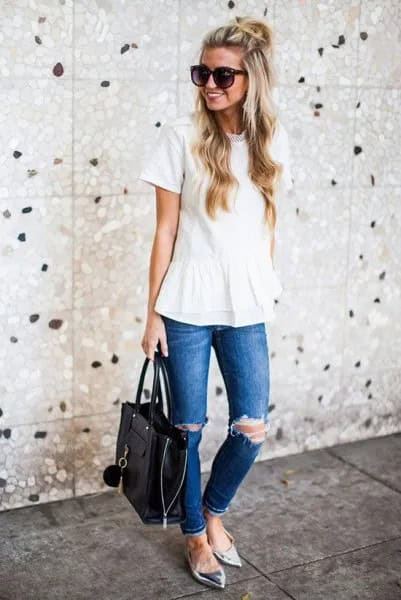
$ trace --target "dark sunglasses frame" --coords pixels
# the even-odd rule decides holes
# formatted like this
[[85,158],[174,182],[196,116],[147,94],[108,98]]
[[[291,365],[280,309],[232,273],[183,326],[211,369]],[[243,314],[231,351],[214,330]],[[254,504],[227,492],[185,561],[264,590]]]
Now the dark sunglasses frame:
[[[207,66],[201,64],[199,65],[191,65],[190,68],[191,76],[191,80],[193,84],[199,87],[204,87],[209,80],[211,74],[213,75],[213,79],[216,85],[221,88],[225,89],[233,85],[235,78],[235,74],[247,74],[248,72],[244,70],[235,69],[231,67],[222,66],[218,67],[211,71]],[[205,79],[205,83],[196,83],[195,78],[194,72],[199,69],[201,69],[207,73],[207,79]],[[228,72],[231,77],[229,80],[222,85],[222,81],[219,77],[219,74],[226,73]]]

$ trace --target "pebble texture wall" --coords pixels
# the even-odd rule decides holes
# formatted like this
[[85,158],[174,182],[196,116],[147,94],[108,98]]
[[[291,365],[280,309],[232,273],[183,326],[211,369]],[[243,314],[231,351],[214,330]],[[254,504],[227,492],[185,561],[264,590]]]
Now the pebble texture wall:
[[[294,187],[284,206],[279,206],[279,233],[274,262],[284,289],[276,307],[277,318],[268,331],[271,366],[270,432],[258,460],[399,431],[401,418],[400,236],[401,232],[401,18],[399,0],[249,1],[182,2],[178,0],[153,1],[63,0],[52,2],[13,1],[0,6],[0,101],[1,105],[0,188],[0,312],[0,496],[1,510],[103,491],[102,469],[112,461],[121,403],[133,399],[144,356],[140,343],[145,325],[148,266],[155,220],[154,194],[149,186],[137,180],[143,155],[151,146],[162,123],[187,111],[194,98],[187,67],[197,60],[198,43],[206,30],[236,15],[265,16],[276,28],[279,83],[275,96],[292,142]],[[227,406],[224,386],[213,353],[209,385],[209,419],[201,449],[203,470],[207,470],[226,432]]]

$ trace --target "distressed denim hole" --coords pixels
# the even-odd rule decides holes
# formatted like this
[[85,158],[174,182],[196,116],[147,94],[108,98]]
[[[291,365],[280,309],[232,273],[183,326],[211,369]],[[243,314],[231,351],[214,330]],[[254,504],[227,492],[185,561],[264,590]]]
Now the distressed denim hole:
[[175,426],[181,429],[187,429],[192,431],[200,429],[203,425],[204,424],[187,424],[183,425],[177,425]]
[[233,429],[249,438],[252,442],[258,444],[263,443],[267,431],[269,427],[267,423],[263,419],[259,418],[252,418],[245,416],[243,416],[238,419],[232,422],[230,429],[232,435],[234,435]]

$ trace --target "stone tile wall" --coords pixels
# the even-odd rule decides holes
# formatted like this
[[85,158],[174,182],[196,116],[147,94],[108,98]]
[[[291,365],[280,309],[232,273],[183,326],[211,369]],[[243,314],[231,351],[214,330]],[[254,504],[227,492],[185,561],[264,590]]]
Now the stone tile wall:
[[[0,138],[0,299],[0,506],[2,510],[105,490],[101,471],[113,459],[121,402],[132,400],[144,355],[140,345],[146,312],[148,263],[155,218],[154,196],[147,184],[137,181],[142,157],[150,148],[161,124],[187,111],[194,96],[187,69],[197,58],[198,43],[205,31],[237,15],[265,16],[276,28],[279,87],[274,91],[292,143],[294,188],[279,212],[279,232],[275,263],[285,290],[276,306],[277,318],[268,331],[271,366],[270,432],[259,460],[388,433],[400,430],[401,332],[400,264],[401,204],[401,9],[398,0],[259,1],[186,3],[176,0],[137,2],[80,0],[39,3],[17,0],[0,6]],[[209,422],[201,449],[203,470],[209,469],[214,454],[225,435],[227,406],[223,382],[212,354],[209,388]]]

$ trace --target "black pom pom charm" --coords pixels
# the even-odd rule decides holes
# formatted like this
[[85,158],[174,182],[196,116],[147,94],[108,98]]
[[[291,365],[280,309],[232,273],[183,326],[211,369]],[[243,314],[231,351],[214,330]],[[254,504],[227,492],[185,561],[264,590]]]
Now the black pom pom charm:
[[119,459],[118,464],[110,465],[106,467],[103,473],[103,478],[105,483],[111,487],[117,487],[119,496],[123,494],[123,471],[127,466],[127,455],[129,451],[129,448],[126,443],[124,446],[124,455]]
[[121,474],[121,469],[118,465],[115,464],[107,466],[104,470],[103,475],[103,479],[106,484],[111,487],[118,487]]

